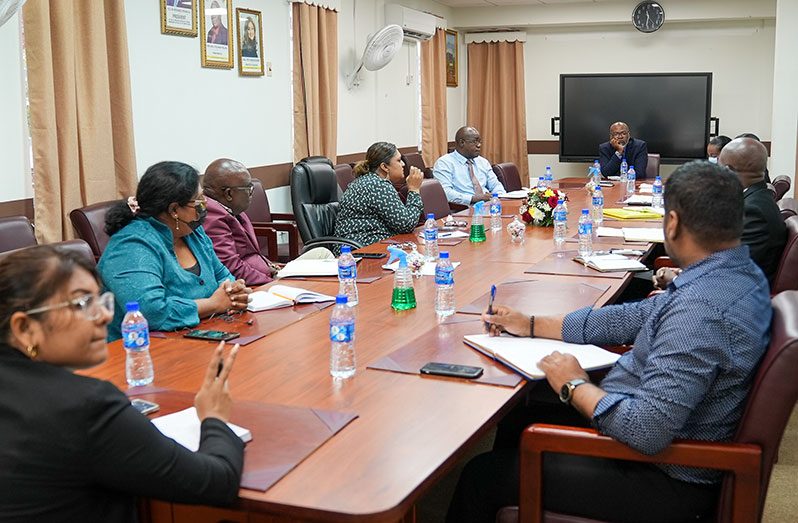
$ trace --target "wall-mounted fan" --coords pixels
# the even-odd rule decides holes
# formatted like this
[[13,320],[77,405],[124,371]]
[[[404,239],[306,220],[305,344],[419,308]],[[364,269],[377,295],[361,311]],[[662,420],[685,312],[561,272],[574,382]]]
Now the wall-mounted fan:
[[404,32],[399,25],[393,24],[384,27],[375,34],[370,37],[360,60],[352,72],[347,78],[347,88],[350,89],[355,86],[359,86],[359,73],[364,68],[370,71],[375,71],[381,69],[391,61],[402,45]]
[[0,26],[4,25],[22,6],[25,2],[25,0],[0,0]]

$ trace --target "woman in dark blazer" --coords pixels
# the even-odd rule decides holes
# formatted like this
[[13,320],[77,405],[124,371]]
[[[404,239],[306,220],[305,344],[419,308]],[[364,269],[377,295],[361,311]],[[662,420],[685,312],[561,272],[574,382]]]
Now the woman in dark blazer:
[[100,295],[100,281],[93,267],[77,256],[44,245],[12,253],[0,261],[0,376],[0,521],[137,521],[135,496],[145,496],[182,503],[229,504],[236,500],[243,464],[243,442],[226,426],[232,404],[225,385],[237,351],[236,347],[229,354],[217,379],[217,368],[222,359],[222,345],[215,350],[204,382],[194,401],[201,422],[201,448],[195,454],[161,434],[151,422],[132,407],[127,397],[110,383],[72,373],[72,369],[87,368],[106,361],[106,327],[112,316],[113,294]]

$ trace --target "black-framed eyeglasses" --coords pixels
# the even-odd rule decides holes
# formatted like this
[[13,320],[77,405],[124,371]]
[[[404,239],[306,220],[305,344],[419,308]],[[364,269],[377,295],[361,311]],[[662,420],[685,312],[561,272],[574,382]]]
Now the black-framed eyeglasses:
[[229,186],[225,187],[225,189],[234,190],[246,191],[248,195],[248,196],[252,196],[254,194],[254,190],[255,190],[254,184],[250,183],[251,184],[240,186]]
[[62,308],[70,307],[74,310],[79,310],[87,320],[92,321],[99,319],[104,313],[113,314],[114,308],[114,295],[110,291],[98,296],[87,294],[67,301],[35,308],[24,311],[27,314],[37,314]]
[[193,207],[198,213],[202,213],[206,211],[207,207],[207,200],[203,197],[204,198],[191,200],[184,206],[189,207]]

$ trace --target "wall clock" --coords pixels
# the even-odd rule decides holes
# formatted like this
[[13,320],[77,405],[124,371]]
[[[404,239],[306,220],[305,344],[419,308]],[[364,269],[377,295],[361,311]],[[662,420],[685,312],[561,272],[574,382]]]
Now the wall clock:
[[652,33],[659,29],[664,24],[664,10],[660,3],[652,0],[643,0],[633,9],[632,16],[632,21],[635,28],[644,33]]

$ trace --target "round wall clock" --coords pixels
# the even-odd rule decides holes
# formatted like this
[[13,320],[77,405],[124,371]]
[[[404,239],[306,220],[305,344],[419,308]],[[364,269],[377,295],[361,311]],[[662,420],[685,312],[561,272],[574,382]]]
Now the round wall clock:
[[640,31],[646,33],[651,33],[659,29],[664,24],[664,10],[660,3],[652,0],[643,0],[633,9],[632,16],[632,21],[635,28]]

